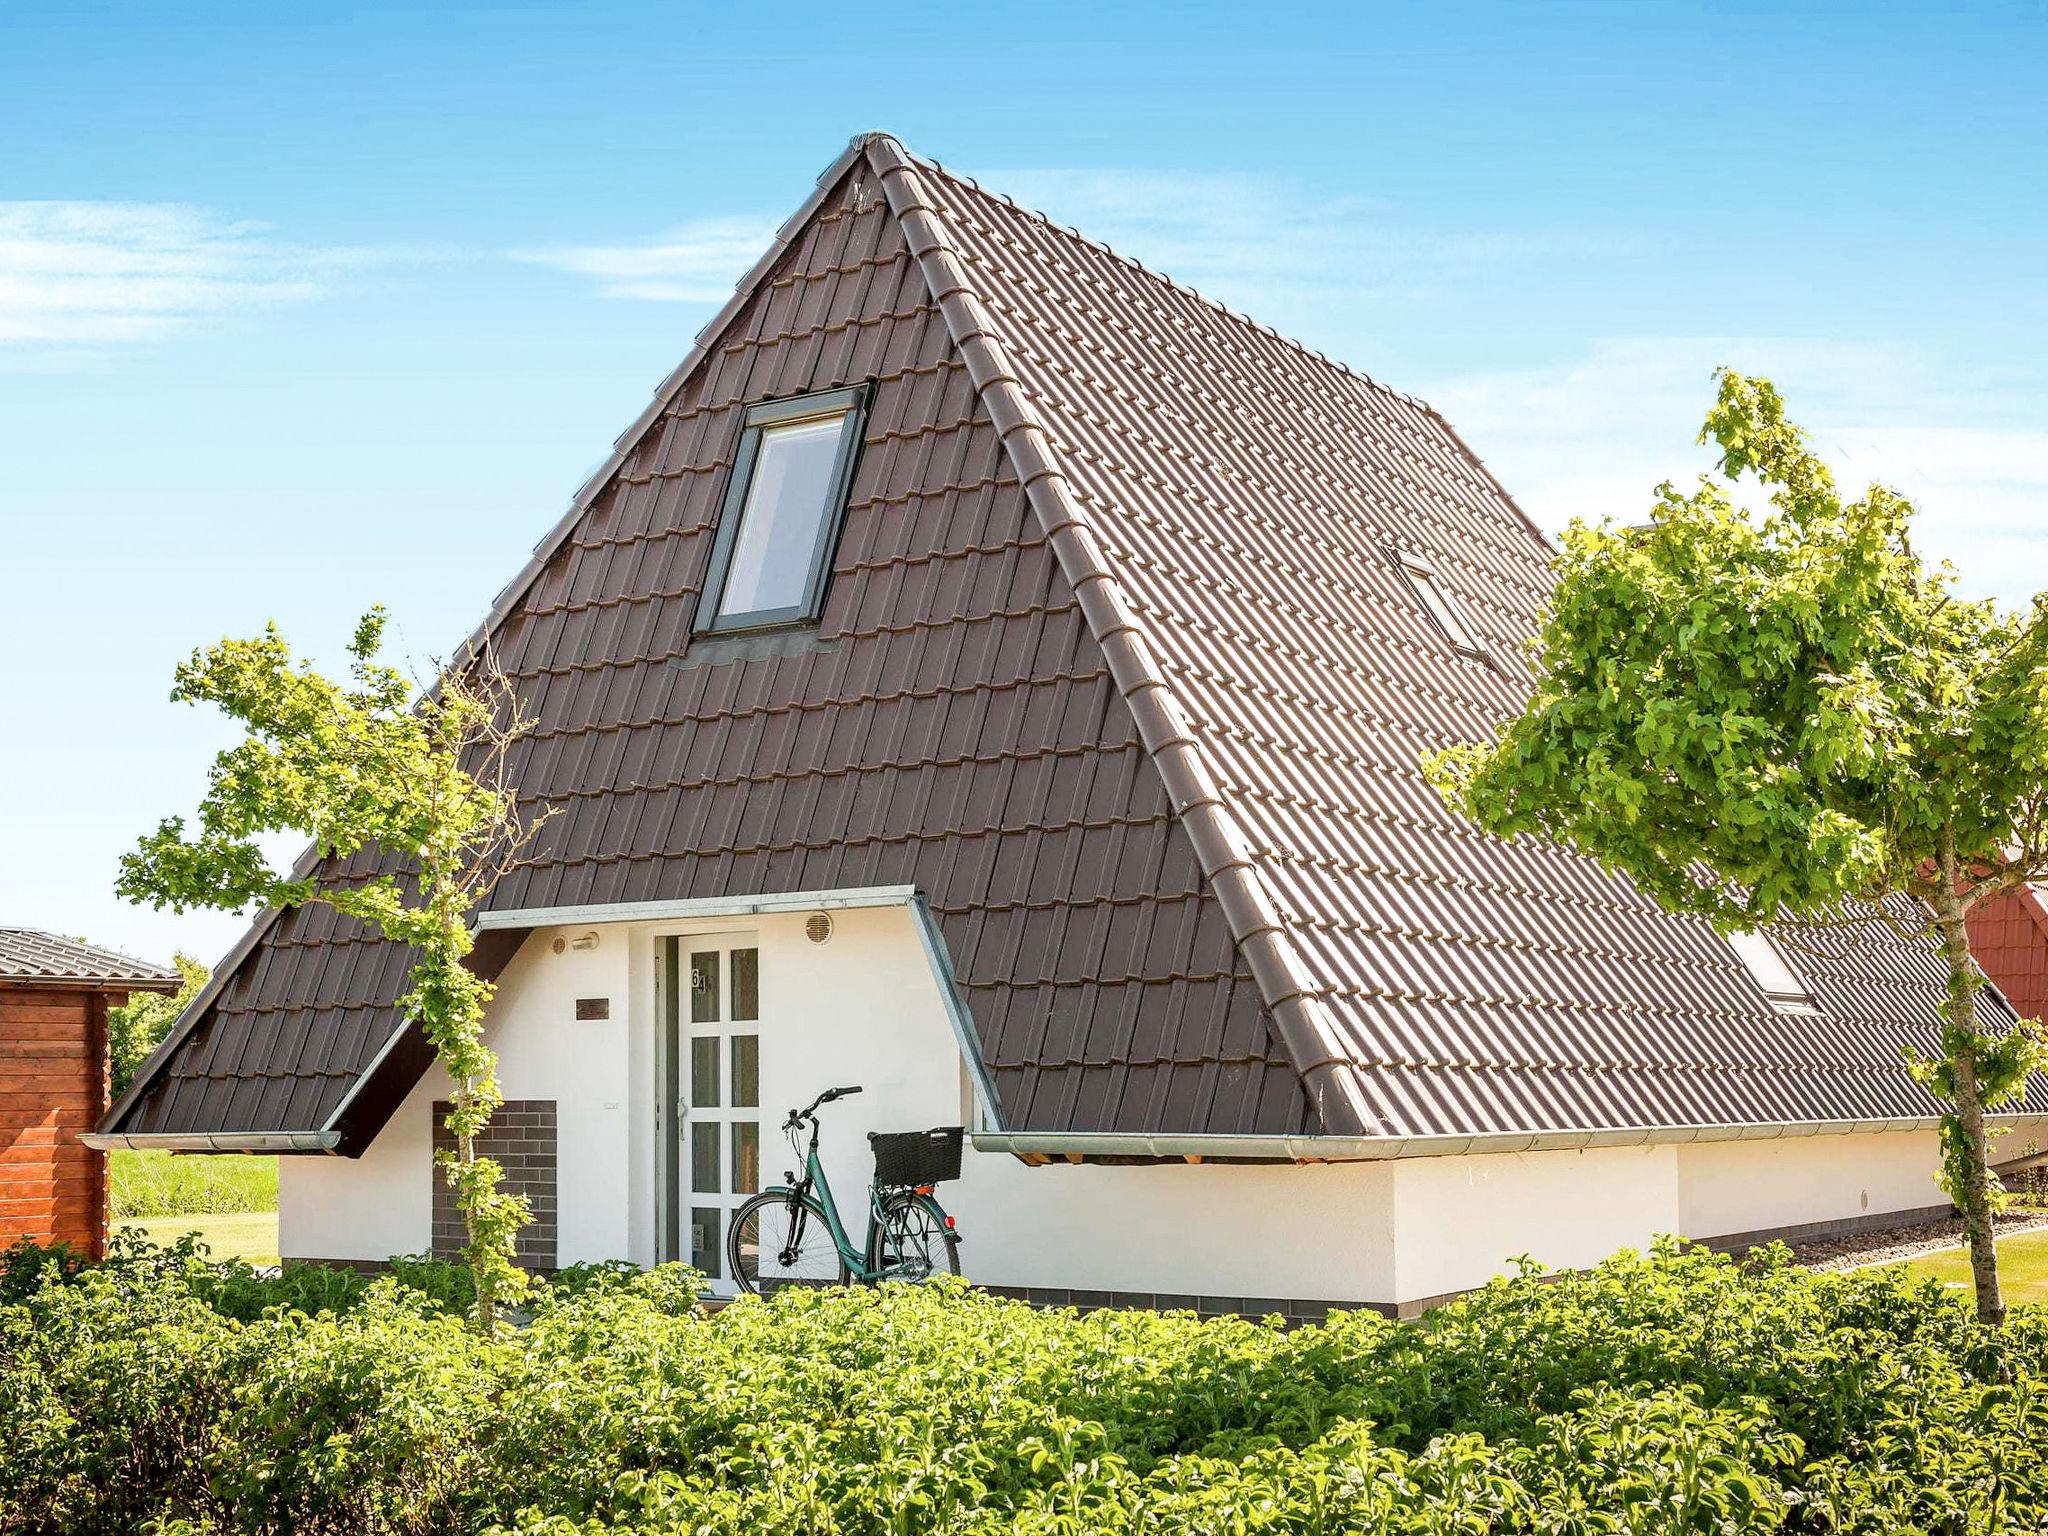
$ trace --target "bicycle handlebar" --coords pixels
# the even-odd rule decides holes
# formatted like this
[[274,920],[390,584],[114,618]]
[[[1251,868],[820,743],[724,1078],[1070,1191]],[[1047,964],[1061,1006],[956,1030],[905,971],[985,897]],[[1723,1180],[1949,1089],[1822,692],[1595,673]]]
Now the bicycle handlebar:
[[858,1085],[833,1088],[824,1091],[804,1109],[791,1111],[784,1128],[793,1128],[812,1116],[818,1108],[841,1098],[860,1094],[864,1089]]

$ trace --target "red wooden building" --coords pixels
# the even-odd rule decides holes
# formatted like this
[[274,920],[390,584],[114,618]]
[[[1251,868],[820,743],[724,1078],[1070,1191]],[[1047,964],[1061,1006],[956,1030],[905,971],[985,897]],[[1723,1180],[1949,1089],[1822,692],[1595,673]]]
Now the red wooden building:
[[105,1156],[79,1141],[106,1110],[108,1097],[107,1012],[134,991],[176,992],[181,982],[176,971],[31,929],[0,928],[0,1247],[22,1238],[65,1241],[99,1256],[103,1252],[107,1221]]

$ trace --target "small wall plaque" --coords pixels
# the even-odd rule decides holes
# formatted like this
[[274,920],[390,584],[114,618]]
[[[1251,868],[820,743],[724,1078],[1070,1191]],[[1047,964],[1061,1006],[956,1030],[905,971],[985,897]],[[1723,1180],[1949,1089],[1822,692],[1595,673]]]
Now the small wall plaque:
[[607,1020],[610,1016],[610,998],[578,998],[575,1003],[575,1016],[578,1021],[593,1020]]

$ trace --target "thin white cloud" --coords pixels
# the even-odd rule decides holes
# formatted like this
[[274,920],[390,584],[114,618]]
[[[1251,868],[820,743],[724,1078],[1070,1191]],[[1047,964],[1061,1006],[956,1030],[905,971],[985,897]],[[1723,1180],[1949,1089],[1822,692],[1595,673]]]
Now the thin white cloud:
[[1846,489],[1882,482],[1907,493],[1921,510],[1916,543],[1924,555],[1954,562],[1968,591],[2018,602],[2048,584],[2048,434],[2029,424],[2048,417],[2048,400],[2030,383],[1953,374],[1909,352],[1862,345],[1766,338],[1624,338],[1599,342],[1568,364],[1446,378],[1418,391],[1446,415],[1535,519],[1555,530],[1571,519],[1637,521],[1649,510],[1656,485],[1667,478],[1683,486],[1711,467],[1712,453],[1694,442],[1713,395],[1712,370],[1722,363],[1773,378]]
[[773,238],[777,222],[771,218],[739,216],[693,220],[640,243],[617,245],[576,245],[520,250],[510,253],[513,259],[592,279],[598,296],[661,302],[720,302],[730,295],[737,281],[767,249]]
[[[1011,169],[983,173],[984,183],[1218,300],[1282,326],[1317,312],[1339,290],[1349,304],[1434,291],[1477,267],[1522,259],[1560,244],[1554,235],[1469,234],[1424,230],[1400,225],[1385,206],[1354,198],[1330,197],[1285,178],[1195,171]],[[515,249],[512,258],[593,280],[600,296],[672,302],[721,301],[771,241],[776,221],[763,215],[697,219],[637,242]]]
[[172,203],[60,201],[0,201],[0,353],[40,355],[153,341],[200,321],[315,299],[329,292],[348,274],[409,253],[367,247],[319,247],[280,241],[261,224],[228,220],[204,208]]

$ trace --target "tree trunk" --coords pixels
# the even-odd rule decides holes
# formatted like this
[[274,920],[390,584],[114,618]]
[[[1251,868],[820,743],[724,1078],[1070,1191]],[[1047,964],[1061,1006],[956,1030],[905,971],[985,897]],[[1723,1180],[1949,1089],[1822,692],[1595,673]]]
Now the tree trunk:
[[[477,1282],[474,1321],[479,1332],[487,1339],[495,1335],[495,1305],[488,1280],[477,1260],[478,1236],[471,1200],[466,1196],[458,1201],[463,1217],[471,1271]],[[458,1117],[465,1116],[474,1102],[476,1091],[474,1078],[464,1078],[452,1096],[451,1107]],[[466,1174],[476,1160],[474,1135],[459,1131],[456,1136],[456,1155],[460,1173]]]
[[1949,973],[1950,1049],[1958,1136],[1954,1196],[1962,1215],[1971,1264],[1979,1322],[1995,1327],[2002,1325],[2006,1316],[1996,1256],[1985,1115],[1977,1069],[1975,1002],[1978,981],[1969,950],[1965,913],[1960,901],[1952,897],[1940,904],[1937,921]]

